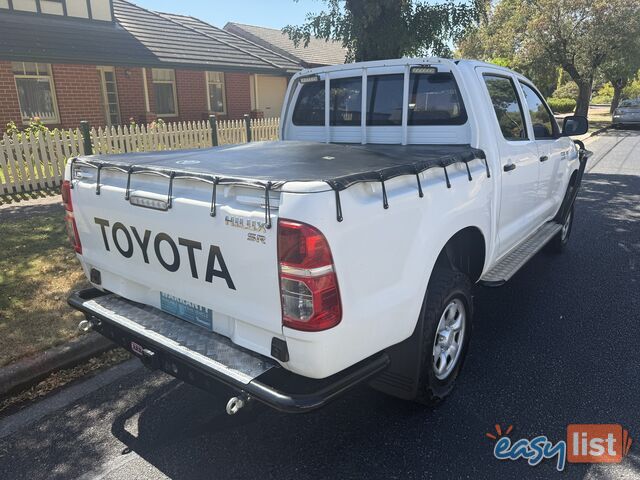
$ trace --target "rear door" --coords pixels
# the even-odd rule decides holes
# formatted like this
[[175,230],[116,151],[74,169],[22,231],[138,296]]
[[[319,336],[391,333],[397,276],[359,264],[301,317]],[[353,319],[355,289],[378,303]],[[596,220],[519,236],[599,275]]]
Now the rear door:
[[498,223],[499,255],[506,253],[531,232],[536,226],[537,191],[539,168],[538,149],[527,127],[524,110],[514,77],[502,71],[483,67],[479,72],[494,111],[498,147],[502,169],[501,174],[501,199]]
[[564,194],[565,176],[567,172],[567,162],[571,139],[559,136],[559,129],[554,117],[538,91],[531,85],[521,80],[519,82],[524,98],[524,104],[526,105],[539,155],[540,168],[537,192],[538,199],[536,207],[538,222],[541,223],[556,213]]

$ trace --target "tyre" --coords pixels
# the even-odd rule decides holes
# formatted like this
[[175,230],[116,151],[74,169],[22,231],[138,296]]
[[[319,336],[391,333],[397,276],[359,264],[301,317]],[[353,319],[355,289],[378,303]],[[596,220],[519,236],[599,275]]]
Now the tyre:
[[566,249],[572,229],[572,227],[574,216],[574,210],[573,205],[568,216],[560,231],[553,237],[547,245],[546,250],[553,253],[562,253]]
[[422,307],[419,321],[422,326],[422,348],[420,372],[414,402],[432,406],[440,402],[452,391],[456,379],[462,367],[471,336],[473,308],[471,292],[471,283],[466,275],[446,269],[438,269],[433,272]]

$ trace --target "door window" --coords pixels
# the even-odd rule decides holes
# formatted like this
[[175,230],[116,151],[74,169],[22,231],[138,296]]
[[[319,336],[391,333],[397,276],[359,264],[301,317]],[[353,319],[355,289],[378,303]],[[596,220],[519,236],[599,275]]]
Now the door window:
[[535,139],[550,139],[554,138],[558,128],[553,116],[544,102],[537,92],[527,84],[520,82],[521,87],[524,93],[526,102],[531,118]]
[[510,78],[496,75],[484,74],[484,80],[491,99],[497,120],[501,131],[505,139],[511,141],[527,140],[528,136],[525,125],[524,115],[514,83]]

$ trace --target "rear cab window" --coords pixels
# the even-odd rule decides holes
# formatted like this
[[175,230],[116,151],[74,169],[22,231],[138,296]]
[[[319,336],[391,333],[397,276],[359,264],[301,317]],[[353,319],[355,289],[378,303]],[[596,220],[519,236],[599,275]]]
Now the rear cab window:
[[[461,125],[467,122],[467,115],[458,86],[452,73],[448,72],[410,74],[409,83],[408,118],[406,123],[410,126],[433,125]],[[398,127],[402,126],[404,74],[393,74],[369,75],[367,79],[366,108],[366,126],[394,126]],[[360,126],[362,121],[362,75],[344,78],[330,79],[330,126]],[[295,126],[325,126],[325,81],[302,84],[293,110],[292,121]]]
[[324,82],[315,82],[302,85],[293,114],[292,120],[295,125],[304,126],[320,126],[324,125],[325,107],[325,91]]
[[408,125],[461,125],[467,121],[467,116],[457,84],[451,72],[442,72],[433,74],[412,74],[410,78],[409,95],[409,112]]

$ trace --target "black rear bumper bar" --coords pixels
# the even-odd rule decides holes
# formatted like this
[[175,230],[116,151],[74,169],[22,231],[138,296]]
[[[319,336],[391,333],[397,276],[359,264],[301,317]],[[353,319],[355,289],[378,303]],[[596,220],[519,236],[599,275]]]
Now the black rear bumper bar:
[[[218,392],[220,383],[278,410],[291,413],[307,412],[324,406],[353,387],[370,379],[387,367],[389,359],[386,353],[377,354],[325,379],[312,379],[292,373],[278,366],[270,369],[247,383],[243,383],[232,377],[210,368],[187,356],[180,355],[154,340],[124,327],[108,317],[86,306],[86,301],[106,294],[96,288],[91,288],[72,293],[67,302],[74,308],[83,312],[96,331],[137,356],[149,367],[159,369],[190,384],[211,392]],[[144,354],[133,349],[132,342],[144,348]]]

